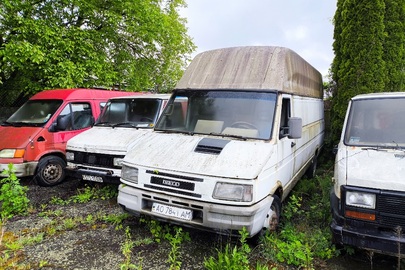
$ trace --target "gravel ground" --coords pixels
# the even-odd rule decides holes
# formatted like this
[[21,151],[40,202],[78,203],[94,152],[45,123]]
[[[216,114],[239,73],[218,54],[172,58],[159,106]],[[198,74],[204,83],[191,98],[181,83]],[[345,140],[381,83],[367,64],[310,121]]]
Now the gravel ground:
[[[24,248],[10,256],[17,262],[11,269],[120,269],[120,265],[126,261],[121,248],[126,239],[124,229],[116,229],[116,225],[97,219],[97,221],[88,223],[76,222],[72,228],[67,228],[63,226],[68,220],[77,219],[83,220],[90,215],[96,217],[111,215],[119,215],[123,212],[114,199],[108,200],[94,199],[87,203],[70,203],[66,205],[53,204],[51,198],[56,197],[66,201],[79,190],[85,187],[83,182],[70,179],[55,187],[39,187],[30,180],[25,180],[21,183],[29,188],[28,195],[32,209],[29,215],[11,218],[3,227],[4,231],[4,243],[7,237],[13,237],[17,239],[31,239],[43,233],[43,239],[36,243],[24,244]],[[211,256],[216,244],[222,241],[221,237],[217,235],[189,229],[183,229],[189,233],[192,240],[183,242],[180,247],[180,260],[182,264],[181,269],[204,269],[203,264],[204,258]],[[171,247],[169,242],[162,239],[161,243],[142,244],[132,249],[131,262],[139,267],[135,269],[169,269],[171,265],[167,262]],[[139,218],[129,217],[122,222],[123,228],[129,227],[131,232],[132,240],[139,241],[153,237],[144,223],[139,224]]]
[[[58,198],[62,201],[67,201],[85,187],[84,182],[69,179],[60,185],[53,187],[39,187],[29,179],[25,179],[21,183],[29,188],[28,195],[31,207],[29,215],[15,217],[3,224],[3,234],[0,240],[0,269],[63,269],[110,270],[119,269],[126,259],[123,253],[122,248],[127,239],[124,228],[130,227],[131,240],[144,244],[136,245],[132,250],[130,262],[138,267],[130,269],[171,269],[168,260],[171,247],[169,241],[163,240],[159,243],[144,243],[144,239],[152,239],[152,235],[144,223],[140,223],[139,219],[131,216],[122,222],[122,227],[117,229],[116,225],[111,222],[104,221],[99,217],[108,216],[120,216],[123,212],[116,202],[116,198],[108,200],[94,199],[86,203],[70,203],[65,205],[53,203],[52,198]],[[183,228],[190,235],[191,241],[185,241],[179,246],[181,269],[204,269],[204,258],[217,257],[216,249],[229,242],[228,237],[201,231]],[[364,270],[371,269],[378,270],[397,269],[395,258],[383,257],[375,258],[372,265],[365,255],[353,257],[339,257],[314,268],[318,269],[345,270],[353,269]],[[13,252],[7,252],[5,246],[7,242],[15,243],[24,239],[34,239],[42,234],[44,236],[37,241],[23,244],[23,248]],[[82,220],[70,227],[66,226],[68,220]],[[89,216],[93,217],[94,221],[82,222]],[[278,269],[295,269],[288,266],[281,268],[279,264]]]

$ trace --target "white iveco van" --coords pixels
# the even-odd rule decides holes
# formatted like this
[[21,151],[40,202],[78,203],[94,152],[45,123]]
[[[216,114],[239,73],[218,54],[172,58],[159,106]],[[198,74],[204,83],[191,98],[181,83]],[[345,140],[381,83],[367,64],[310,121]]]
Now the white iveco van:
[[331,194],[331,207],[333,219],[331,226],[334,243],[349,245],[382,253],[388,253],[402,256],[405,252],[405,238],[403,237],[405,225],[405,92],[369,94],[359,95],[351,99],[347,112],[340,141],[337,150],[334,174],[334,184]]
[[152,130],[159,116],[165,107],[170,95],[166,94],[139,94],[137,95],[110,99],[106,105],[100,117],[93,127],[68,141],[66,153],[67,162],[66,173],[72,177],[87,181],[99,182],[119,184],[121,173],[121,163],[128,147],[138,139],[149,134]]
[[[281,203],[298,180],[308,169],[312,173],[323,142],[324,131],[322,75],[292,50],[280,47],[235,47],[204,52],[196,56],[177,85],[153,132],[148,138],[138,140],[133,149],[124,157],[118,202],[125,210],[135,214],[144,214],[160,220],[224,234],[237,234],[244,226],[251,236],[267,229],[273,229],[277,226],[281,209]],[[175,105],[177,99],[188,101],[182,106]]]

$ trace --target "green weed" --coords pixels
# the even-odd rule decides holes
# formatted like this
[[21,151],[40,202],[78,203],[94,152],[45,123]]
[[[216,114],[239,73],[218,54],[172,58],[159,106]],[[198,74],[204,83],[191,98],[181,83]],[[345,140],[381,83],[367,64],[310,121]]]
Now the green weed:
[[0,180],[1,186],[0,191],[1,213],[1,219],[7,219],[19,214],[24,214],[27,212],[29,205],[29,200],[27,194],[28,188],[20,185],[20,181],[16,176],[14,172],[14,166],[10,163],[4,173],[9,176]]

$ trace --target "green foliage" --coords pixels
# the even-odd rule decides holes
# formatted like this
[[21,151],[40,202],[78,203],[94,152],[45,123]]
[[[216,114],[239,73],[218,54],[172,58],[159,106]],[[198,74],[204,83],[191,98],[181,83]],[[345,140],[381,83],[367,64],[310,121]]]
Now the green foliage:
[[110,214],[112,215],[106,215],[102,217],[102,220],[113,224],[114,225],[115,225],[116,230],[120,229],[122,228],[122,224],[124,220],[128,218],[130,215],[127,213],[121,213],[123,214],[116,215]]
[[331,236],[329,227],[330,221],[330,213],[329,192],[332,185],[331,179],[332,173],[329,167],[334,165],[326,159],[322,164],[318,171],[318,175],[313,178],[302,178],[295,187],[292,193],[284,203],[282,216],[283,221],[280,227],[280,231],[267,234],[262,241],[261,250],[262,256],[272,261],[309,269],[314,268],[315,261],[326,260],[338,255],[338,253],[335,248],[331,243]]
[[333,98],[331,126],[332,130],[332,144],[336,144],[339,139],[348,103],[352,97],[359,94],[388,91],[403,91],[405,84],[405,74],[403,70],[405,63],[405,49],[403,45],[405,41],[405,24],[403,24],[405,17],[405,11],[403,3],[395,0],[357,1],[338,0],[334,20],[334,41],[333,46],[335,57],[332,64]]
[[147,90],[154,89],[161,92],[169,91],[179,79],[191,53],[195,48],[191,38],[187,35],[186,20],[179,16],[178,10],[186,5],[184,0],[165,1],[127,0],[116,0],[100,2],[96,0],[64,1],[5,0],[0,2],[0,70],[0,89],[22,89],[32,94],[42,89],[103,86],[109,88],[117,87],[138,90]]
[[0,180],[1,186],[0,191],[1,213],[1,218],[4,220],[12,217],[19,214],[24,214],[27,212],[29,205],[29,200],[27,194],[28,188],[20,185],[20,181],[16,176],[14,172],[14,168],[12,164],[8,164],[8,169],[6,169],[4,173],[9,176]]
[[120,269],[122,270],[137,269],[141,270],[142,268],[142,259],[140,259],[141,263],[138,265],[131,263],[132,257],[132,249],[135,245],[135,243],[132,239],[132,238],[129,227],[126,227],[125,232],[125,240],[121,247],[121,250],[125,258],[125,261],[120,265]]
[[169,255],[168,261],[170,264],[170,270],[180,270],[181,268],[180,254],[179,250],[181,243],[185,240],[189,241],[191,240],[188,233],[184,233],[181,227],[174,227],[174,230],[175,234],[173,235],[169,232],[165,233],[165,238],[170,242],[171,248]]
[[[236,245],[232,247],[230,243],[226,244],[224,250],[217,250],[218,258],[213,258],[212,256],[204,261],[204,265],[206,269],[213,270],[231,269],[236,270],[245,270],[250,269],[249,264],[249,256],[251,249],[247,243],[246,240],[248,236],[248,233],[244,227],[243,230],[239,231],[240,236],[240,246]],[[258,264],[256,269],[267,269],[267,267]]]

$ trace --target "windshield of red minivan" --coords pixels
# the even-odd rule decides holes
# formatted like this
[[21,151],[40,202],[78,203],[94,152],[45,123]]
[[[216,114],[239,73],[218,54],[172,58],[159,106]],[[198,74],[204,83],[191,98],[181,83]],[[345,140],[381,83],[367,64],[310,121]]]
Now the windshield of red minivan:
[[44,125],[53,115],[61,105],[64,102],[61,100],[29,100],[12,115],[7,119],[6,123],[11,124],[17,124],[24,125],[22,124],[33,125],[31,124],[38,125]]

